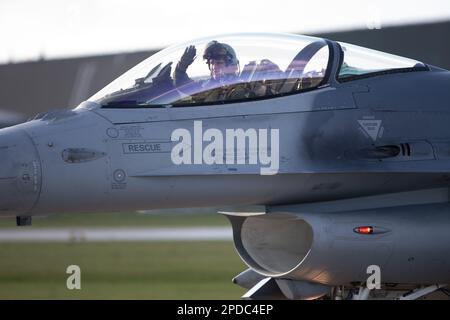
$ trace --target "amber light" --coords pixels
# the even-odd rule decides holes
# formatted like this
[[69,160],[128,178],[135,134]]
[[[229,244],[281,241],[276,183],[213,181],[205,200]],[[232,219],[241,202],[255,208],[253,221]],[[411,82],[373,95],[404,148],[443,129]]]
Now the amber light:
[[354,232],[361,234],[372,234],[373,232],[373,227],[371,226],[361,226],[354,228]]

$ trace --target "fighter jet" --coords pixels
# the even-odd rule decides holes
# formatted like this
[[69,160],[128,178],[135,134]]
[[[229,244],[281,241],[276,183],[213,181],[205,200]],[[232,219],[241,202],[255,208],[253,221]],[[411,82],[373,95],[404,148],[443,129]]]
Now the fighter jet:
[[16,216],[18,225],[29,225],[33,215],[191,207],[221,207],[232,223],[236,250],[249,268],[232,280],[249,290],[243,298],[334,299],[417,299],[434,292],[447,293],[445,287],[450,281],[450,210],[449,197],[450,175],[450,75],[448,71],[414,60],[331,40],[288,34],[239,34],[198,39],[167,48],[143,61],[74,109],[44,113],[25,123],[0,130],[0,216]]

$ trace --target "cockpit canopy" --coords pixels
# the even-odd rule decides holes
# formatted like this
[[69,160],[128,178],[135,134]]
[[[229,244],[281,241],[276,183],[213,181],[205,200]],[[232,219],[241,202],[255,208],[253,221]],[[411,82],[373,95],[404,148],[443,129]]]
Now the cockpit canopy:
[[[332,43],[323,39],[305,36],[281,34],[272,35],[262,34],[242,34],[200,39],[169,47],[151,56],[121,76],[89,99],[100,104],[103,108],[130,108],[164,106],[186,106],[229,103],[252,99],[267,98],[313,90],[327,83],[332,63]],[[337,79],[347,81],[369,74],[387,70],[403,68],[416,68],[424,65],[416,61],[368,49],[342,43],[344,56]],[[233,61],[232,71],[218,78],[217,71],[212,68],[209,53],[205,56],[205,49],[212,44],[219,43],[225,54],[236,55],[229,61]]]
[[[99,102],[102,106],[111,107],[170,105],[175,106],[184,105],[213,104],[290,93],[315,88],[321,84],[326,74],[330,54],[327,42],[321,39],[309,37],[289,35],[274,36],[262,35],[248,35],[244,34],[214,38],[207,38],[170,47],[150,57],[114,81],[89,100]],[[218,80],[212,79],[210,67],[203,56],[206,46],[213,41],[217,41],[233,48],[239,63],[236,73]],[[189,46],[195,46],[196,56],[192,63],[187,67],[184,74],[180,73],[177,66]],[[176,81],[184,77],[188,81]]]
[[390,54],[383,52],[341,42],[338,42],[342,49],[343,53],[343,60],[338,73],[338,79],[342,82],[382,73],[387,73],[397,71],[402,72],[409,71],[422,70],[427,67],[423,63],[410,59]]

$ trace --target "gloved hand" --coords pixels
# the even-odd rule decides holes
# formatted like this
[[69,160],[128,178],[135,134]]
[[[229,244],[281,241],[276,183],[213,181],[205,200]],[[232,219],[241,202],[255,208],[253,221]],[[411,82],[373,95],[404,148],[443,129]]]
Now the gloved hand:
[[186,48],[179,62],[178,66],[184,70],[185,72],[191,63],[192,65],[192,63],[196,57],[196,50],[195,46],[191,45]]

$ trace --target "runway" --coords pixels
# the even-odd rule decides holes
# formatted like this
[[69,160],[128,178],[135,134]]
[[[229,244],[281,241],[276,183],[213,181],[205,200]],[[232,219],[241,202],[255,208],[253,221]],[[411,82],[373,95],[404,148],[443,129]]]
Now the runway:
[[129,241],[196,241],[219,240],[232,240],[232,229],[229,227],[213,227],[159,228],[43,228],[36,229],[24,227],[21,229],[0,229],[0,242],[65,242],[84,242]]

